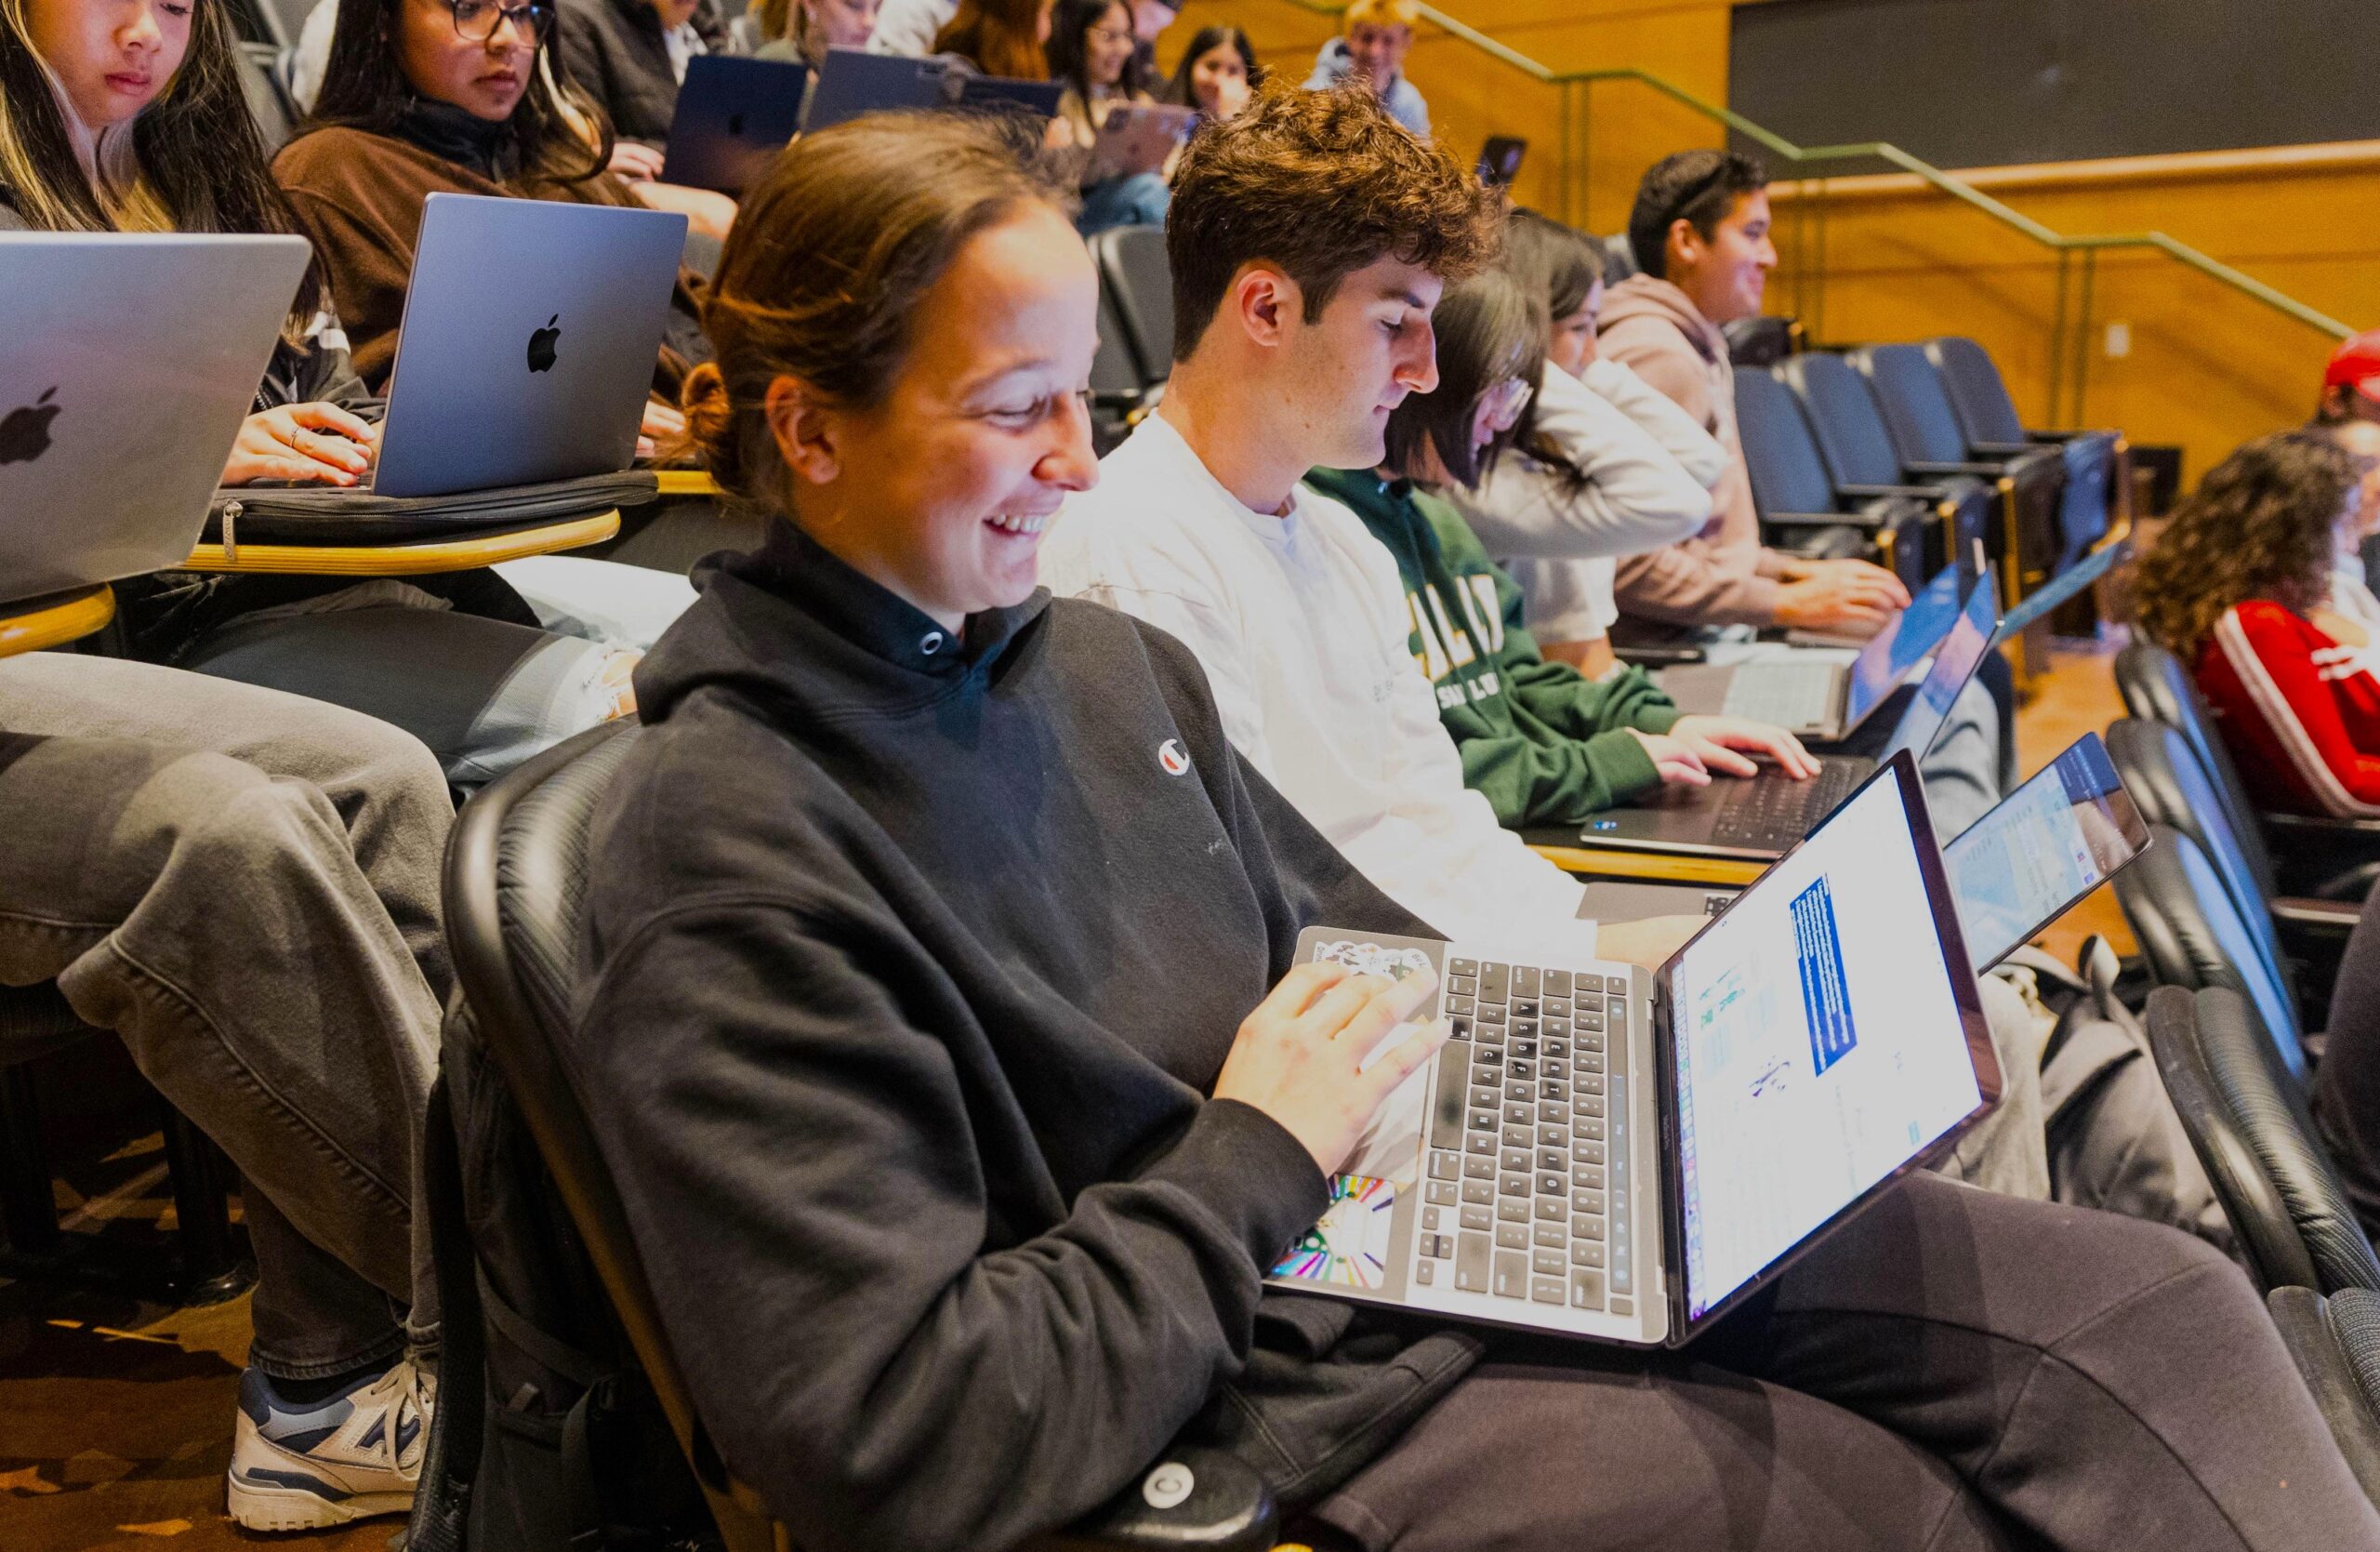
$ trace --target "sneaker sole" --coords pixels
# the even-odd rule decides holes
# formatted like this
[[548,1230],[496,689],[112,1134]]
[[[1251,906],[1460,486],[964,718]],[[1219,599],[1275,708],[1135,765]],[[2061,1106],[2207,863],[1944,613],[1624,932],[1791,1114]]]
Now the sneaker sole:
[[248,1530],[273,1532],[325,1528],[372,1517],[409,1512],[416,1495],[412,1492],[363,1493],[337,1502],[299,1488],[244,1483],[235,1474],[228,1479],[228,1506],[231,1519]]

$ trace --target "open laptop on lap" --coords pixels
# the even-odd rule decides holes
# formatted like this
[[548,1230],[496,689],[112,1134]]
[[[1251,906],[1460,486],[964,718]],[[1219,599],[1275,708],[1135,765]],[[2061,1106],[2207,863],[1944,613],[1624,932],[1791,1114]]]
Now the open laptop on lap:
[[683,248],[687,223],[683,216],[640,209],[441,192],[429,194],[400,331],[372,492],[382,497],[430,497],[572,479],[629,469]]
[[709,54],[691,58],[675,106],[661,181],[741,196],[763,173],[797,132],[811,74],[806,65],[798,62]]
[[1781,652],[1728,664],[1693,664],[1663,669],[1655,675],[1658,684],[1686,712],[1748,717],[1774,723],[1806,738],[1838,742],[1855,731],[1943,640],[1957,619],[1963,589],[1959,568],[1949,565],[1932,578],[1903,610],[1847,662],[1833,654],[1812,651]]
[[1395,1093],[1331,1187],[1329,1210],[1272,1272],[1275,1285],[1453,1317],[1637,1346],[1680,1346],[1739,1303],[1897,1178],[1948,1147],[1997,1102],[2002,1081],[1912,759],[1902,752],[1657,973],[1612,962],[1546,963],[1501,953],[1493,946],[1307,930],[1298,957],[1332,960],[1395,975],[1431,966],[1442,983],[1417,1018],[1448,1017],[1456,1036]]
[[[2150,842],[2150,834],[2096,733],[2085,735],[1943,848],[1952,894],[1977,974],[1988,972],[2129,864]],[[1719,912],[1742,891],[1739,889],[1600,880],[1587,883],[1585,915],[1621,922],[1657,915]]]
[[1648,851],[1762,861],[1782,855],[1889,755],[1901,749],[1921,760],[1939,735],[1951,706],[1981,663],[1998,623],[1996,582],[1988,575],[1978,580],[1934,652],[1933,663],[1911,697],[1879,760],[1851,755],[1821,755],[1817,776],[1797,781],[1765,764],[1748,779],[1718,776],[1705,787],[1665,786],[1634,805],[1612,809],[1591,818],[1572,843],[1582,847]]
[[7,325],[0,329],[0,600],[9,603],[178,566],[191,554],[242,423],[250,411],[311,252],[302,237],[45,232],[0,234],[0,286]]
[[812,133],[873,112],[958,108],[1024,112],[1044,118],[1055,115],[1064,88],[1064,82],[1036,82],[988,76],[951,66],[946,60],[872,54],[864,49],[830,48],[803,111],[803,129]]

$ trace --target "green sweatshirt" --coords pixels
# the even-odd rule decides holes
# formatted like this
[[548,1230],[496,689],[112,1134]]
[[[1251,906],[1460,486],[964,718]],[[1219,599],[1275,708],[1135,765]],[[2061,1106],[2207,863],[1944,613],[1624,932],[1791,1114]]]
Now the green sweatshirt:
[[1306,478],[1314,488],[1351,508],[1395,558],[1408,594],[1412,652],[1435,688],[1441,718],[1461,751],[1466,782],[1488,799],[1501,823],[1513,828],[1578,823],[1594,812],[1632,801],[1659,786],[1655,765],[1628,729],[1665,734],[1682,714],[1645,672],[1633,667],[1599,683],[1564,664],[1545,660],[1523,625],[1522,593],[1490,559],[1453,506],[1403,481],[1386,482],[1373,472],[1316,470]]

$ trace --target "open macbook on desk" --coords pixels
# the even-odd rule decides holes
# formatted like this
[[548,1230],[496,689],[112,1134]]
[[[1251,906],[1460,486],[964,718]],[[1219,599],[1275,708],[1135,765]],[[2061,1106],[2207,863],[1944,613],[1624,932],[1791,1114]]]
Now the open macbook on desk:
[[[1608,849],[1673,854],[1763,862],[1785,853],[1851,789],[1871,773],[1877,762],[1857,755],[1823,755],[1817,776],[1798,781],[1765,764],[1749,778],[1719,776],[1704,787],[1665,786],[1633,803],[1594,815],[1569,843],[1585,850]],[[1931,666],[1910,698],[1883,752],[1905,751],[1924,759],[1948,722],[1949,711],[1984,658],[1998,622],[1996,584],[1988,574],[1977,581],[1935,650]]]
[[809,68],[800,62],[707,54],[690,59],[672,117],[661,181],[741,196],[753,185],[799,130],[810,77]]
[[1964,586],[1958,566],[1946,566],[1875,636],[1846,661],[1835,652],[1817,650],[1775,651],[1739,662],[1693,664],[1662,669],[1654,677],[1662,689],[1686,712],[1749,717],[1780,725],[1801,736],[1828,741],[1846,738],[1933,653],[1956,622]]
[[1441,985],[1416,1019],[1445,1014],[1456,1034],[1395,1093],[1330,1186],[1330,1208],[1273,1270],[1274,1284],[1442,1315],[1641,1346],[1679,1346],[1727,1311],[1895,1179],[1947,1147],[1997,1102],[2001,1077],[1911,759],[1900,754],[1660,969],[1515,956],[1490,943],[1447,943],[1310,929],[1300,940],[1300,960],[1329,959],[1395,976],[1432,967]]
[[0,232],[0,285],[7,323],[0,331],[0,600],[11,603],[181,565],[203,532],[211,497],[255,399],[311,254],[306,240],[296,236]]

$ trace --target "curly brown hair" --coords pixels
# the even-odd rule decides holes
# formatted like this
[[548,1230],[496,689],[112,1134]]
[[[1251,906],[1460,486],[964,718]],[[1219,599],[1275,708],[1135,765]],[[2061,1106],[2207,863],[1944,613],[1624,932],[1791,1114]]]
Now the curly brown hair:
[[2331,437],[2317,431],[2298,430],[2260,437],[2239,447],[2206,475],[2196,492],[2179,505],[2154,546],[2136,564],[2135,587],[2138,624],[2149,637],[2189,663],[2226,612],[2244,601],[2266,598],[2304,615],[2320,604],[2328,590],[2336,524],[2360,477],[2357,460]]
[[1417,138],[1389,116],[1376,94],[1359,84],[1310,92],[1279,81],[1261,90],[1247,109],[1231,120],[1205,127],[1193,139],[1177,170],[1165,230],[1175,306],[1174,359],[1187,360],[1213,320],[1242,265],[1256,261],[1276,266],[1300,286],[1306,321],[1315,322],[1346,276],[1386,257],[1410,263],[1452,283],[1477,273],[1495,259],[1502,238],[1501,198],[1445,150]]

